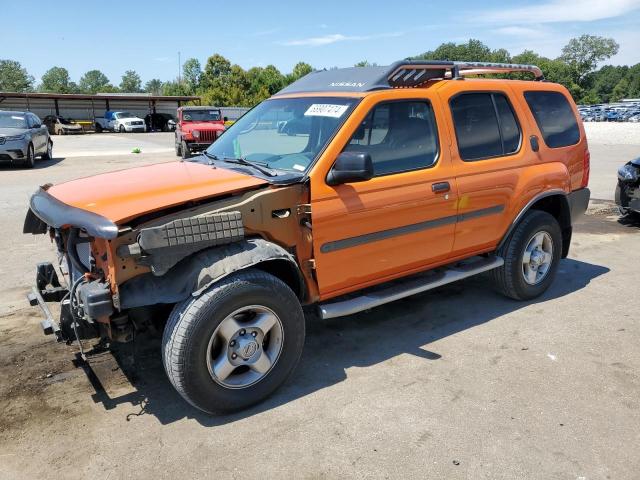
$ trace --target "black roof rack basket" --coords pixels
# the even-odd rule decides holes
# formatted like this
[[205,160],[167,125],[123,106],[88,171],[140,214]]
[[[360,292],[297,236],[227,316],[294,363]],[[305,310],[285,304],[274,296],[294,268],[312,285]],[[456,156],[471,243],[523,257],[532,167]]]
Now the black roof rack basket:
[[544,76],[540,68],[534,65],[478,62],[411,60],[397,62],[389,67],[388,81],[390,86],[397,88],[418,86],[431,79],[442,78],[460,79],[467,75],[521,72],[532,73],[537,81],[544,81]]

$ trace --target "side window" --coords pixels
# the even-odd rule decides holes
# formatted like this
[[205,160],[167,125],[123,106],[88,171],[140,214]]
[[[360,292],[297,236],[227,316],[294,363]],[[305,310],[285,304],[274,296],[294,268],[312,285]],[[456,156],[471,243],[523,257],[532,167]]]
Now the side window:
[[454,97],[450,102],[460,156],[465,161],[473,161],[515,153],[519,148],[521,141],[521,132],[512,108],[504,94],[487,92],[488,93],[464,93]]
[[379,104],[371,110],[344,150],[370,153],[373,163],[375,176],[380,176],[431,167],[436,163],[439,151],[438,146],[437,131],[434,114],[430,103],[423,101],[400,101]]
[[539,91],[530,91],[524,93],[525,98],[532,112],[537,124],[540,129],[546,145],[551,148],[556,148],[573,145],[579,142],[580,138],[580,131],[574,114],[565,96],[561,92]]

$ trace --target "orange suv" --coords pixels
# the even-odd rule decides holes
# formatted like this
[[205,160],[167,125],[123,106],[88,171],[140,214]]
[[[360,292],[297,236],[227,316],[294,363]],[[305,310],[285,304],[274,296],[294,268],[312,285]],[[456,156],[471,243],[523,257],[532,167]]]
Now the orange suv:
[[[553,281],[559,262],[568,254],[574,220],[588,208],[589,153],[583,127],[572,97],[563,86],[546,82],[536,66],[432,61],[402,61],[388,67],[349,68],[310,73],[248,112],[200,155],[191,159],[118,171],[42,188],[32,197],[23,232],[50,235],[59,251],[60,265],[40,264],[31,302],[45,311],[44,330],[62,339],[77,339],[84,356],[83,337],[100,336],[102,345],[131,340],[135,331],[168,316],[163,332],[162,355],[167,375],[178,392],[191,404],[207,412],[238,410],[266,398],[291,374],[300,357],[306,333],[302,305],[315,305],[322,319],[346,316],[483,272],[490,272],[497,288],[512,299],[527,300],[541,295]],[[533,81],[482,78],[478,75],[529,71]],[[53,320],[46,301],[62,302],[60,321]],[[60,281],[56,270],[62,270],[66,281]]]

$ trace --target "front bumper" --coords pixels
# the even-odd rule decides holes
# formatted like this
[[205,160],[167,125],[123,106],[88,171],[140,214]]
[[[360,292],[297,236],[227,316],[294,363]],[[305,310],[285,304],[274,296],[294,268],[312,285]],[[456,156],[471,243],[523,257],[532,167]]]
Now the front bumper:
[[144,132],[146,131],[146,127],[143,125],[124,125],[126,133],[127,132]]
[[27,143],[22,142],[18,141],[10,141],[0,145],[0,162],[8,162],[19,161],[25,158],[27,153]]
[[197,152],[206,150],[213,142],[198,142],[188,141],[185,143],[187,143],[191,152]]
[[631,210],[640,213],[640,185],[624,182],[618,180],[615,192],[615,203],[624,211]]

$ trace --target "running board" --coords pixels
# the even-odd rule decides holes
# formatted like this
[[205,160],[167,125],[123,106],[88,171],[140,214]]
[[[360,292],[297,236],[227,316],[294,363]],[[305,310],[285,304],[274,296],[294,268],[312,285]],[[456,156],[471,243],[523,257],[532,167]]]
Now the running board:
[[495,256],[488,257],[473,257],[451,265],[391,282],[365,290],[362,295],[331,303],[319,305],[321,319],[329,319],[353,314],[420,293],[502,266],[504,262],[503,258]]

